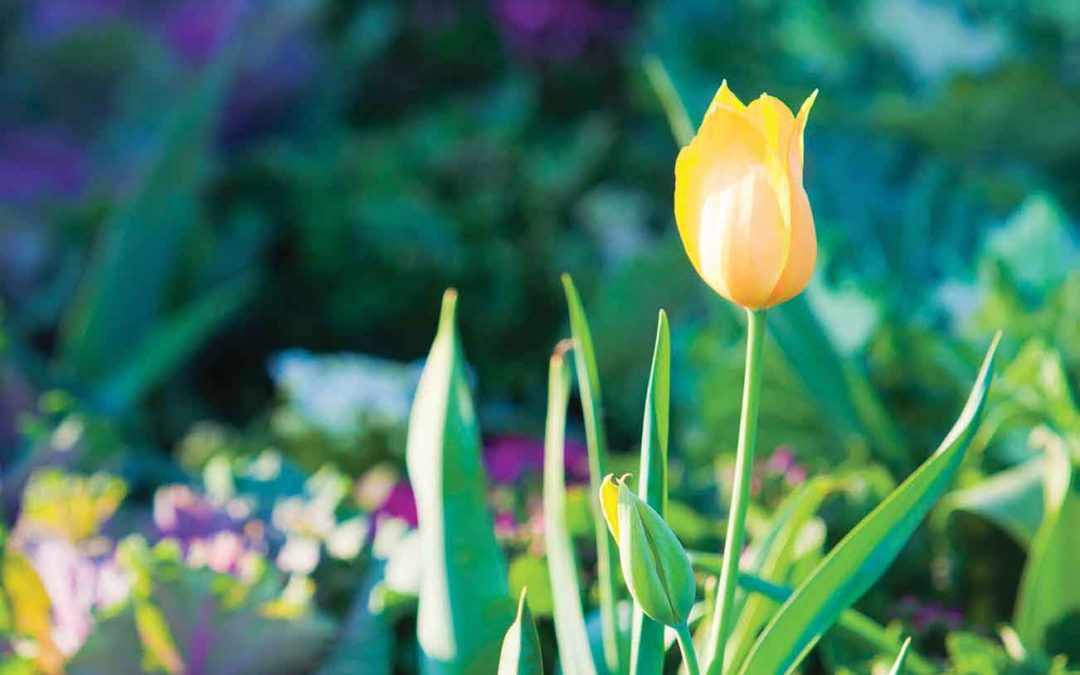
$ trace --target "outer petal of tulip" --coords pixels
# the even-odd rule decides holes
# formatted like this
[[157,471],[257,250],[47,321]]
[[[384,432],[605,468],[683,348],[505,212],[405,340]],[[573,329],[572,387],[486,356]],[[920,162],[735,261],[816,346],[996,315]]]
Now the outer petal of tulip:
[[790,250],[787,263],[778,283],[766,302],[766,306],[773,306],[787,301],[799,294],[806,286],[812,275],[816,262],[816,231],[809,201],[806,193],[800,184],[793,195]]
[[618,502],[618,493],[619,489],[613,474],[608,474],[603,480],[601,485],[599,497],[602,513],[609,530],[617,545],[619,541]]
[[[702,210],[709,195],[743,179],[749,166],[765,166],[769,154],[765,139],[754,125],[746,118],[733,110],[723,101],[727,98],[722,87],[708,112],[694,140],[680,151],[675,168],[676,175],[674,201],[676,221],[684,247],[693,265],[700,275],[706,277],[700,262],[702,227]],[[717,291],[726,296],[724,291],[714,286]],[[730,99],[739,102],[731,94]]]
[[706,197],[700,213],[700,262],[703,279],[720,294],[743,307],[758,308],[767,306],[769,298],[781,278],[788,255],[790,236],[781,211],[777,195],[764,169],[759,166],[750,168],[740,180],[710,194]]

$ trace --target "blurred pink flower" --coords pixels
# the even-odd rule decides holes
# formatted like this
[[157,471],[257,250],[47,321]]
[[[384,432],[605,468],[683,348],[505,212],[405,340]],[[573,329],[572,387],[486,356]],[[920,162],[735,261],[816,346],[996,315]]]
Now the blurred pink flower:
[[93,612],[116,604],[126,599],[130,590],[130,582],[111,554],[104,556],[89,556],[64,538],[50,536],[24,543],[21,547],[40,578],[51,602],[52,628],[53,638],[61,651],[68,655],[75,653],[87,638],[94,624]]

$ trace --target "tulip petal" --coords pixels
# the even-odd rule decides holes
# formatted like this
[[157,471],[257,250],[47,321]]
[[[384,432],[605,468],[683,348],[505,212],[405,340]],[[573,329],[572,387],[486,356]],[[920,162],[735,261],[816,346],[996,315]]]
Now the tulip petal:
[[736,113],[742,113],[746,110],[746,106],[742,102],[729,88],[725,79],[722,83],[710,106],[710,110],[713,107],[724,107]]
[[749,169],[742,179],[710,194],[703,203],[698,220],[702,276],[717,292],[739,305],[750,308],[764,308],[779,281],[787,263],[790,235],[781,213],[778,197],[765,170],[759,166]]
[[789,256],[786,265],[776,286],[767,302],[767,307],[785,302],[801,292],[808,282],[814,270],[817,250],[815,227],[811,207],[805,190],[800,186],[795,189],[792,201],[792,224]]
[[[701,212],[705,200],[711,192],[721,189],[743,177],[748,165],[765,165],[769,153],[764,137],[750,121],[724,104],[726,86],[722,87],[693,140],[681,150],[676,162],[674,203],[676,220],[682,241],[692,264],[701,276],[705,276],[700,261],[699,233]],[[731,98],[738,104],[738,99],[731,93]]]
[[792,185],[801,185],[803,178],[804,150],[804,133],[809,114],[818,94],[818,90],[814,90],[803,103],[795,120],[795,124],[790,136],[787,140],[787,162]]
[[604,479],[601,485],[599,498],[602,512],[606,523],[610,532],[616,543],[619,543],[618,500],[619,488],[612,474],[608,474]]

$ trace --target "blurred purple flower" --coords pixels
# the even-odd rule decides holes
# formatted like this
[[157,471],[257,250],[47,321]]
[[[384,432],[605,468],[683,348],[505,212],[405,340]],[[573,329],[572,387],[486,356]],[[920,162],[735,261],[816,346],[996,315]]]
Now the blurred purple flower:
[[50,200],[75,197],[83,190],[88,178],[88,161],[85,153],[72,138],[57,130],[44,127],[27,127],[7,130],[0,137],[0,203],[22,205],[40,203]]
[[[542,473],[544,460],[544,446],[541,440],[524,436],[506,435],[490,437],[484,446],[484,460],[489,477],[493,482],[501,484],[514,484],[527,472]],[[587,450],[583,444],[568,440],[565,447],[565,465],[567,472],[567,477],[570,482],[579,482],[588,479],[588,465]]]
[[376,521],[381,517],[393,517],[404,521],[414,528],[418,526],[418,514],[414,494],[411,487],[407,481],[402,480],[396,483],[388,492],[382,503],[375,511]]
[[250,5],[249,0],[188,0],[184,2],[169,3],[153,20],[157,33],[183,60],[192,65],[200,66],[209,61],[235,32],[243,15]]
[[502,35],[512,49],[531,59],[566,64],[580,59],[589,47],[595,43],[616,41],[624,35],[629,25],[629,14],[624,10],[603,6],[594,0],[492,0],[494,14]]
[[210,503],[207,498],[184,485],[170,485],[158,489],[154,496],[153,511],[153,519],[156,532],[160,538],[172,538],[182,543],[192,540],[210,537],[220,532],[243,532],[244,523],[240,513],[232,514]]
[[154,497],[153,514],[154,527],[157,540],[170,539],[178,544],[187,564],[196,567],[207,567],[215,571],[244,577],[253,572],[256,559],[267,551],[264,529],[260,521],[249,519],[250,514],[245,502],[235,500],[221,506],[213,504],[203,495],[184,485],[172,485],[159,488]]
[[924,632],[938,628],[950,631],[961,629],[964,619],[964,614],[959,609],[947,607],[939,603],[926,601],[911,594],[902,597],[893,612],[894,618],[909,621],[918,632]]
[[111,555],[94,557],[85,554],[73,544],[59,537],[48,537],[25,543],[22,547],[48,593],[51,604],[53,638],[61,651],[69,655],[77,651],[89,635],[94,623],[92,611],[108,608],[126,599],[130,589],[130,582]]

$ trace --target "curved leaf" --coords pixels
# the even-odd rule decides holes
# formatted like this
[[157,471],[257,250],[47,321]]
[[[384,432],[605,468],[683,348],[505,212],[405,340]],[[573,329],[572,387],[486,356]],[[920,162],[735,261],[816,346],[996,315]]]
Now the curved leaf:
[[503,627],[511,621],[512,606],[508,594],[505,560],[494,536],[492,519],[485,502],[486,480],[480,457],[480,437],[459,345],[455,321],[456,292],[449,290],[444,297],[439,328],[419,382],[409,422],[406,454],[408,473],[416,498],[423,565],[419,594],[417,632],[425,673],[492,673],[497,667]]
[[1051,634],[1056,624],[1063,624],[1080,612],[1080,588],[1076,583],[1076,564],[1080,557],[1080,488],[1071,456],[1072,451],[1066,439],[1044,426],[1032,431],[1032,442],[1044,448],[1044,518],[1029,548],[1028,560],[1023,572],[1017,598],[1014,621],[1017,632],[1028,647],[1051,653],[1073,646],[1065,636],[1057,637]]
[[829,554],[784,604],[763,631],[739,672],[743,675],[773,675],[787,672],[795,666],[839,616],[876,582],[899,553],[923,518],[952,480],[978,425],[992,376],[994,355],[998,341],[996,337],[987,354],[984,363],[967,402],[957,421],[938,450],[846,536]]

